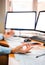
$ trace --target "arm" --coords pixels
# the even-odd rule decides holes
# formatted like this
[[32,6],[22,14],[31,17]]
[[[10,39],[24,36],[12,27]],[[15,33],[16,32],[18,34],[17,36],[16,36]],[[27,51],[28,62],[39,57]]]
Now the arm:
[[[23,44],[19,46],[17,46],[17,47],[12,49],[12,53],[24,53],[24,54],[28,52],[29,52],[30,48],[31,49],[33,48],[29,45],[31,44],[24,43],[26,44]],[[24,48],[25,47],[27,48]]]
[[[18,45],[15,49],[14,47],[13,49],[1,46],[0,47],[0,53],[8,54],[13,53],[25,53],[29,52],[29,51],[31,48],[29,44],[23,44],[19,46]],[[26,46],[26,49],[23,49],[24,46]]]
[[0,46],[0,53],[5,54],[10,54],[11,52],[11,48],[2,46]]

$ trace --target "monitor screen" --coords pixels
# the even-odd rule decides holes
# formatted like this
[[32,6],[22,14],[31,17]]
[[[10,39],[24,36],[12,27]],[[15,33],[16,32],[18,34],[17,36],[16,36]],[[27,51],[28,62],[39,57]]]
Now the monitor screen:
[[16,12],[7,12],[6,19],[6,24],[5,28],[8,29],[23,30],[28,30],[36,28],[35,27],[35,23],[36,15],[36,11],[18,11]]
[[37,21],[36,30],[43,32],[45,32],[45,11],[40,11],[38,16]]

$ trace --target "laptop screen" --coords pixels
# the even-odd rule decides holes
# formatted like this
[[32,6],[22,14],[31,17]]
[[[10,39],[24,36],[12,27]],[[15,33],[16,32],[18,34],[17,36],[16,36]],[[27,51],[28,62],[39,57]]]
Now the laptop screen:
[[38,17],[37,21],[36,30],[43,32],[45,32],[45,11],[40,11]]
[[34,31],[35,25],[36,13],[36,11],[18,11],[16,12],[7,12],[6,19],[6,24],[5,28],[8,29],[23,30],[32,30],[33,29]]

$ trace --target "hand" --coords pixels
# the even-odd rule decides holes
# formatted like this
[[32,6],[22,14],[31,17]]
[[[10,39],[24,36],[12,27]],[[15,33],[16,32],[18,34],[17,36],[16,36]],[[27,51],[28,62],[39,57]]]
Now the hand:
[[[24,43],[26,44],[23,44],[19,46],[18,46],[11,51],[14,53],[16,52],[17,53],[25,53],[29,52],[30,48],[31,50],[30,44]],[[26,48],[24,50],[23,47],[26,46]]]
[[6,33],[6,30],[4,36],[7,38],[12,36],[13,34],[14,36],[14,31],[12,30],[8,31]]

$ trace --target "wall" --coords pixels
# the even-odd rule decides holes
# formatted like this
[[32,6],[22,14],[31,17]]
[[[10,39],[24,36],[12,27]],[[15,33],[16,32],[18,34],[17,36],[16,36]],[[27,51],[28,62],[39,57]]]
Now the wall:
[[5,0],[0,0],[0,32],[4,32],[4,27],[5,15]]

